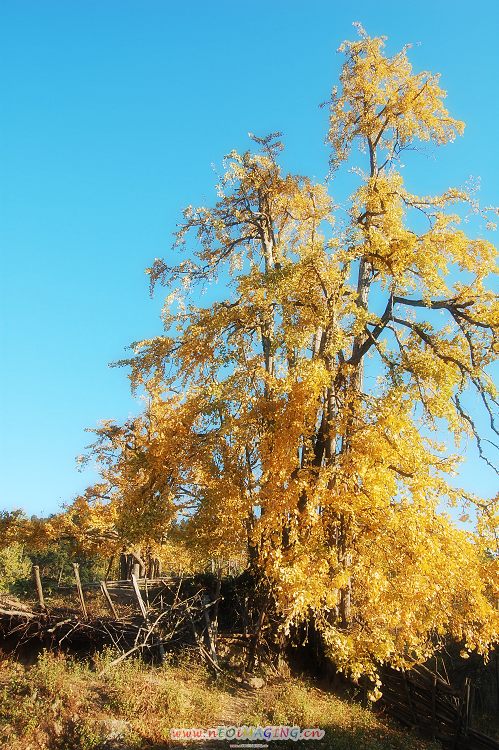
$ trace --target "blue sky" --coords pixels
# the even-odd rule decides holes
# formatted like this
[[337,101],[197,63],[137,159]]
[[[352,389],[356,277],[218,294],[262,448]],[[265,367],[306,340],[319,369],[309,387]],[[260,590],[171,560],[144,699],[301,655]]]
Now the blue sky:
[[[139,408],[130,397],[125,371],[107,368],[109,362],[123,357],[128,343],[158,332],[161,294],[150,300],[144,270],[153,259],[166,254],[183,205],[213,201],[214,167],[231,148],[246,148],[248,131],[262,135],[275,130],[285,131],[287,169],[322,178],[327,170],[327,152],[323,143],[328,113],[318,107],[337,80],[341,58],[335,51],[343,39],[353,37],[352,21],[361,21],[370,34],[386,34],[393,52],[406,42],[420,43],[411,53],[415,68],[441,71],[451,113],[467,122],[465,137],[434,156],[422,153],[407,172],[408,187],[425,193],[461,184],[471,175],[481,176],[483,203],[499,203],[497,129],[499,119],[497,34],[499,7],[495,2],[435,1],[431,3],[306,1],[196,2],[184,4],[151,0],[4,1],[0,8],[0,151],[1,344],[0,403],[2,425],[0,510],[21,507],[29,513],[50,513],[75,496],[93,477],[76,472],[75,458],[90,440],[84,429],[102,418],[124,419]],[[488,496],[496,491],[492,477],[471,454],[463,473],[464,484]]]

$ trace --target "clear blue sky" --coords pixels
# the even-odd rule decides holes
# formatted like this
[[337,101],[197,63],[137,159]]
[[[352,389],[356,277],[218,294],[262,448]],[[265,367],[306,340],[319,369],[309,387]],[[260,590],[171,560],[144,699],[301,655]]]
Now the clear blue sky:
[[[318,108],[337,78],[341,58],[335,51],[343,39],[353,37],[352,21],[361,21],[370,34],[386,34],[393,52],[406,42],[422,43],[411,52],[416,68],[440,71],[452,113],[468,122],[464,139],[438,153],[438,161],[424,156],[408,178],[411,189],[427,192],[461,184],[471,175],[482,177],[482,200],[487,204],[499,202],[497,128],[499,117],[497,36],[499,7],[495,1],[369,2],[281,0],[171,2],[167,0],[3,0],[0,10],[0,149],[1,345],[0,400],[2,424],[0,509],[21,507],[29,513],[50,513],[75,496],[93,477],[76,472],[75,458],[90,440],[84,429],[102,418],[124,419],[139,407],[130,398],[125,371],[107,368],[110,361],[121,358],[128,343],[158,332],[161,295],[150,301],[144,268],[168,250],[181,207],[213,200],[213,168],[230,149],[247,147],[247,134],[283,130],[287,144],[286,167],[321,178],[326,172],[327,154],[323,142],[328,114]],[[467,486],[490,496],[495,490],[491,476],[471,457],[462,475]]]

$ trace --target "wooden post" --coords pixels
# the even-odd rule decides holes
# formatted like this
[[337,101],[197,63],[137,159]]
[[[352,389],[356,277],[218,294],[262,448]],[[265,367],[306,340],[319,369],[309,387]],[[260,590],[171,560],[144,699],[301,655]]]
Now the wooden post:
[[437,675],[434,673],[432,683],[432,738],[435,739],[437,732],[436,712],[437,694]]
[[100,584],[102,592],[109,609],[116,620],[119,619],[116,609],[110,595],[105,581],[101,581]]
[[128,559],[126,554],[122,552],[120,555],[119,564],[119,580],[125,580],[129,578],[128,571]]
[[464,722],[463,733],[465,737],[468,735],[469,726],[471,717],[471,681],[469,677],[465,677],[464,694]]
[[136,580],[140,578],[140,565],[138,562],[134,562],[133,564],[132,573],[132,579],[135,575]]
[[33,565],[32,570],[34,577],[38,598],[39,604],[43,611],[47,612],[47,608],[45,604],[44,599],[41,579],[40,575],[39,566],[37,565]]
[[147,611],[139,589],[138,583],[136,575],[133,572],[131,578],[133,587],[137,600],[138,604],[144,620],[147,620]]
[[[145,577],[146,573],[146,566],[144,561],[140,555],[132,551],[131,555],[133,560],[133,572],[138,579]],[[136,564],[138,564],[138,569],[136,568]]]
[[218,664],[217,657],[214,640],[213,638],[212,625],[210,617],[208,611],[211,603],[210,599],[207,595],[203,595],[202,599],[203,601],[204,607],[203,611],[205,620],[206,628],[206,639],[209,652],[211,658],[215,664]]
[[498,714],[499,712],[499,650],[496,649],[495,654],[495,667],[496,689],[496,698],[497,708]]
[[73,563],[73,567],[76,584],[77,589],[83,614],[85,619],[88,619],[88,615],[86,607],[84,598],[83,591],[81,584],[79,572],[79,563]]
[[116,556],[112,555],[110,557],[108,566],[105,577],[105,580],[108,580],[111,572],[112,567],[114,562],[115,557]]
[[409,682],[408,681],[406,671],[402,669],[403,680],[408,706],[411,712],[413,717],[414,727],[419,727],[419,720],[417,712],[412,700]]
[[217,575],[217,580],[215,590],[214,602],[213,607],[211,620],[212,624],[212,635],[214,643],[215,649],[218,635],[218,619],[219,603],[221,595],[222,573],[222,569],[223,568],[219,567]]

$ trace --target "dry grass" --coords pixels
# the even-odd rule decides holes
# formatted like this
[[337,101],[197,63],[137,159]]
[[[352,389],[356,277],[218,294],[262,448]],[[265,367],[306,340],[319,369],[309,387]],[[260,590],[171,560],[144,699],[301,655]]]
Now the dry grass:
[[[326,731],[323,747],[334,750],[429,750],[440,746],[424,741],[397,727],[389,721],[382,720],[380,716],[356,703],[342,699],[303,680],[293,680],[267,687],[265,694],[257,695],[253,706],[254,718],[262,725],[294,725],[302,727],[320,727]],[[311,747],[309,743],[295,743],[295,747]]]
[[[328,694],[301,680],[280,680],[257,691],[235,688],[233,682],[215,681],[195,659],[152,669],[137,661],[124,661],[99,678],[98,674],[113,657],[110,653],[99,656],[92,666],[57,654],[43,653],[36,664],[27,668],[9,659],[0,663],[0,746],[12,750],[96,750],[100,748],[136,750],[171,747],[169,736],[171,727],[211,727],[229,722],[242,725],[294,724],[303,727],[318,726],[326,730],[326,738],[313,746],[331,750],[429,750],[430,745],[384,723],[372,712]],[[279,741],[279,748],[283,750],[285,744]],[[291,743],[295,749],[301,743]],[[217,743],[220,748],[229,744]]]

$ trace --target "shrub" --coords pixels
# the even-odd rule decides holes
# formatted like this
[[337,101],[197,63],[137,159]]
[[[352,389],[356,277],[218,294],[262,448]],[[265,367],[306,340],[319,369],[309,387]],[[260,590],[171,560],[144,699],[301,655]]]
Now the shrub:
[[0,549],[0,591],[10,592],[15,590],[16,584],[26,579],[30,576],[31,568],[31,561],[25,554],[23,546],[18,543],[14,543],[3,549]]

